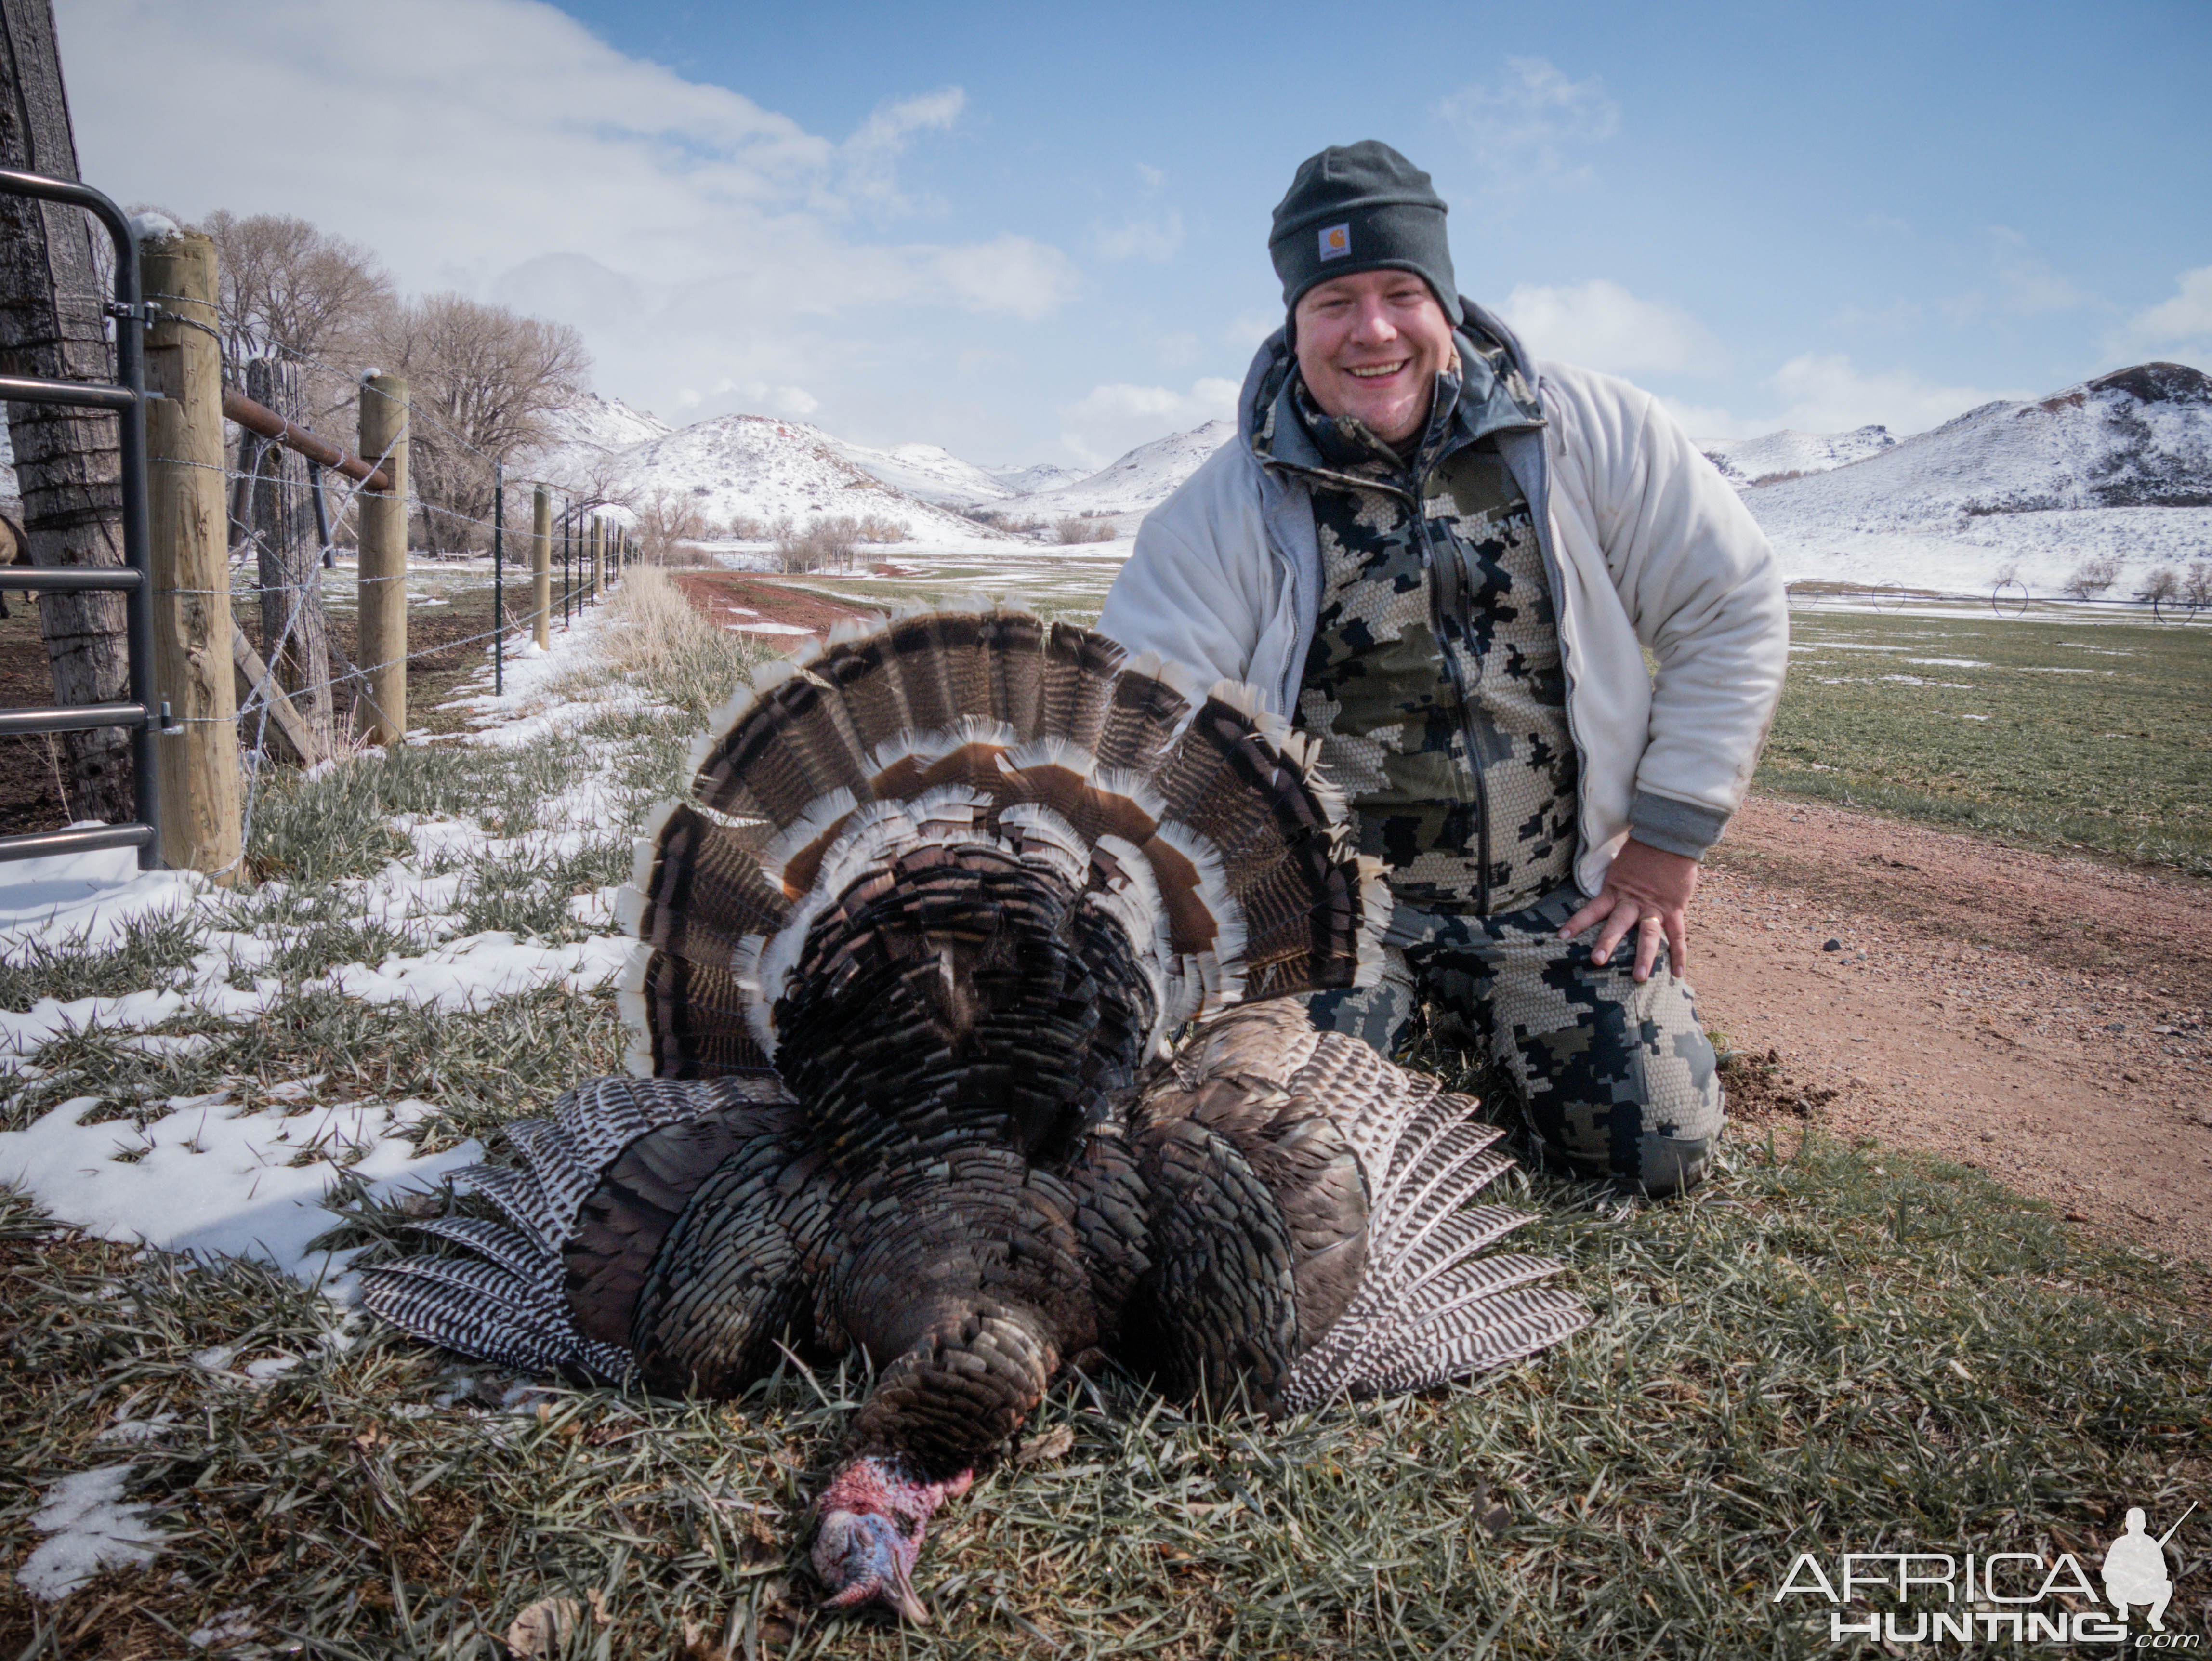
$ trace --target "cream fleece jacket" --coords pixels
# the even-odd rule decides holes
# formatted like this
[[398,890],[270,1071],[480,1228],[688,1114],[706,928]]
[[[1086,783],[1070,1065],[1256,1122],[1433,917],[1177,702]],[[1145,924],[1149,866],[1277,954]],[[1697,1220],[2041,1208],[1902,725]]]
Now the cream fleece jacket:
[[[1539,395],[1542,422],[1498,430],[1498,447],[1535,511],[1561,636],[1569,722],[1582,763],[1577,881],[1590,895],[1626,837],[1695,858],[1716,841],[1746,793],[1781,689],[1789,640],[1784,587],[1768,542],[1736,495],[1654,399],[1623,380],[1564,364],[1531,362],[1503,323],[1463,300],[1472,322],[1506,344]],[[1098,628],[1133,653],[1150,649],[1212,678],[1252,682],[1277,713],[1291,716],[1315,625],[1322,576],[1310,495],[1297,470],[1261,461],[1251,445],[1258,388],[1285,348],[1279,334],[1262,347],[1240,404],[1241,429],[1142,523],[1132,556],[1109,592]]]

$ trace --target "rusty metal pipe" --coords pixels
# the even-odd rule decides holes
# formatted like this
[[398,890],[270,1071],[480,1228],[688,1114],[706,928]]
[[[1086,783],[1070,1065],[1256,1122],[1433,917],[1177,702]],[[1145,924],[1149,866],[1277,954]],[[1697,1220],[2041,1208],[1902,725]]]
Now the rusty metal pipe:
[[331,468],[378,491],[388,493],[392,487],[386,472],[339,449],[234,389],[225,388],[222,398],[223,417],[327,468]]

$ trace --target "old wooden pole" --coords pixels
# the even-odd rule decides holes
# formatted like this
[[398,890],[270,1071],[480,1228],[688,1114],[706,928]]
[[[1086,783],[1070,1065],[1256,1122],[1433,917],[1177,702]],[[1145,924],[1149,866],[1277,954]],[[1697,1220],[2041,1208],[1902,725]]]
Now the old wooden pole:
[[220,350],[216,335],[216,258],[209,237],[186,233],[142,242],[140,254],[144,289],[166,296],[145,343],[147,418],[156,696],[179,726],[161,738],[160,832],[165,860],[173,867],[200,870],[227,886],[242,883],[241,801],[227,546]]
[[360,712],[359,729],[374,742],[396,745],[405,735],[407,717],[406,573],[409,386],[403,376],[372,373],[363,377],[360,408],[359,449],[365,460],[381,465],[394,489],[382,493],[364,486],[356,496],[359,551],[357,574],[358,657],[368,684],[366,705]]
[[589,573],[589,591],[594,604],[602,597],[604,591],[604,525],[600,515],[593,514],[590,520],[588,547]]
[[534,491],[532,551],[533,583],[534,636],[537,646],[542,650],[550,649],[550,616],[551,593],[550,553],[550,529],[551,512],[550,490],[541,484]]

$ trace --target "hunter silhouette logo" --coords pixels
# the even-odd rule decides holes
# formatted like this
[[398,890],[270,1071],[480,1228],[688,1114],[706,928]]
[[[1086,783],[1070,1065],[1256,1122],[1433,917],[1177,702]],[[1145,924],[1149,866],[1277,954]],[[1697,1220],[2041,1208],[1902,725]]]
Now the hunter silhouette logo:
[[1321,228],[1318,234],[1319,258],[1322,262],[1347,256],[1351,252],[1348,222]]
[[2130,1605],[2144,1605],[2150,1629],[2158,1633],[2165,1630],[2162,1616],[2173,1594],[2173,1583],[2167,1574],[2164,1548],[2195,1506],[2194,1500],[2170,1530],[2154,1540],[2146,1534],[2146,1514],[2142,1507],[2130,1507],[2124,1516],[2125,1531],[2115,1539],[2107,1550],[2100,1570],[2108,1598],[2122,1621],[2129,1619]]
[[[1814,1553],[1799,1553],[1771,1601],[1808,1596],[1826,1603],[1830,1643],[1861,1638],[1892,1644],[2128,1643],[2130,1611],[2140,1608],[2150,1628],[2132,1640],[2133,1649],[2199,1651],[2204,1635],[2168,1632],[2162,1618],[2175,1591],[2164,1549],[2197,1506],[2193,1500],[2161,1536],[2149,1536],[2142,1507],[2127,1509],[2124,1530],[2109,1542],[2100,1566],[2105,1591],[2101,1606],[2087,1564],[2097,1561],[2094,1551],[2063,1551],[2054,1559],[2036,1552],[1845,1552],[1833,1559],[1833,1574]],[[1876,1597],[1898,1606],[1886,1610],[1864,1607]]]

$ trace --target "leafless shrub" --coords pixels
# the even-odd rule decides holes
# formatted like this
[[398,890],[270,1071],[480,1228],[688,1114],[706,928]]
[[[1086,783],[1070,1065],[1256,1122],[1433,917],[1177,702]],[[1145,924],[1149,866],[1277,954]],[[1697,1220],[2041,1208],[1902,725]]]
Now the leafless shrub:
[[2159,616],[2164,605],[2178,602],[2183,584],[2179,575],[2172,567],[2163,567],[2149,574],[2135,593],[2135,599],[2153,605],[2154,617]]
[[2119,575],[2119,563],[2117,557],[2108,556],[2086,560],[2067,580],[2062,590],[2069,596],[2080,600],[2091,600],[2113,586]]
[[1110,516],[1103,516],[1092,512],[1087,512],[1079,516],[1064,517],[1054,522],[1051,528],[1055,539],[1061,545],[1072,545],[1113,541],[1115,532]]
[[769,539],[769,532],[764,522],[757,517],[741,513],[732,515],[721,532],[727,539],[739,541],[757,541]]
[[812,520],[803,530],[795,528],[788,518],[779,520],[774,527],[775,551],[784,572],[795,574],[834,569],[851,570],[855,545],[860,539],[860,523],[849,516],[832,516]]
[[2191,563],[2181,583],[2181,600],[2191,611],[2212,606],[2212,560],[2198,559]]
[[856,538],[860,541],[873,545],[885,545],[900,543],[907,539],[907,532],[904,526],[897,521],[883,515],[871,514],[860,519],[856,528]]

